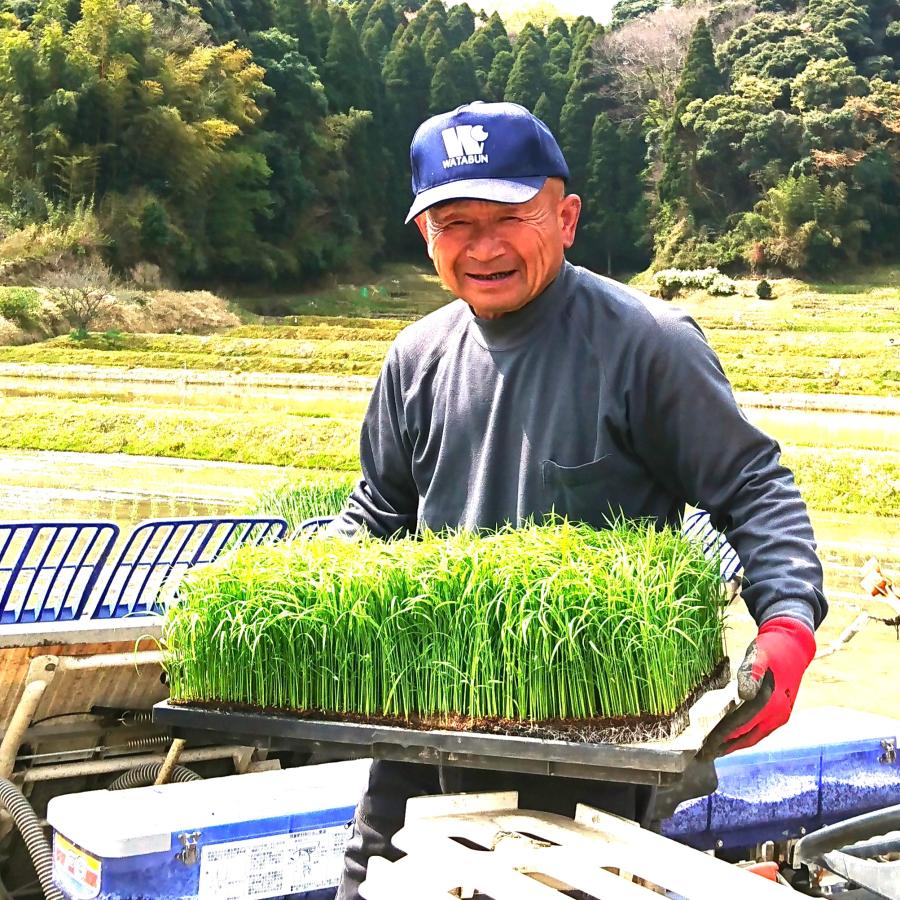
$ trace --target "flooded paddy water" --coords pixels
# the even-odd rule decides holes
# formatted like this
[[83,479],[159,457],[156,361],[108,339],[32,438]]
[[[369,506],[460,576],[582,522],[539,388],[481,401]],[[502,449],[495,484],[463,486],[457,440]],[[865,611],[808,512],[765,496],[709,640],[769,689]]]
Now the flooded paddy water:
[[[40,451],[0,450],[0,520],[104,518],[126,526],[144,518],[228,513],[249,508],[260,491],[286,479],[315,474],[311,471],[264,465],[110,454]],[[318,388],[280,385],[196,385],[150,382],[41,379],[1,377],[0,395],[78,397],[89,403],[94,397],[208,408],[212,405],[238,417],[243,408],[264,406],[275,414],[304,415],[327,409],[344,418],[362,419],[367,394],[361,383],[344,390],[339,380],[326,381]],[[820,647],[832,641],[864,608],[881,617],[892,613],[865,598],[859,588],[859,568],[871,555],[879,558],[886,569],[900,570],[900,517],[811,511],[832,611],[819,633]],[[872,621],[844,650],[812,664],[797,703],[802,706],[844,705],[900,717],[900,701],[895,674],[900,648],[894,629]],[[846,449],[900,457],[900,415],[796,409],[747,408],[747,415],[788,447]],[[730,618],[730,654],[739,659],[755,628],[745,611],[736,607]]]
[[122,526],[153,517],[225,514],[247,507],[263,489],[290,476],[293,472],[282,467],[111,454],[40,451],[0,451],[0,516],[4,521],[31,519],[98,518],[114,520]]

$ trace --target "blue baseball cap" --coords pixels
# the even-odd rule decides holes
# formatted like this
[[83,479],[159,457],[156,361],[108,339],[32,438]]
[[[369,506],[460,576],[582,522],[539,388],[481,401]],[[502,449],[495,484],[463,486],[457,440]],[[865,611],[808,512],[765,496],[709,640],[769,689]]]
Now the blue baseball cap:
[[492,103],[477,101],[429,118],[417,130],[412,140],[410,154],[414,200],[406,219],[407,223],[424,210],[440,202],[457,199],[476,199],[507,203],[525,203],[539,192],[548,177],[569,178],[569,170],[558,144],[548,127],[525,108],[510,102]]

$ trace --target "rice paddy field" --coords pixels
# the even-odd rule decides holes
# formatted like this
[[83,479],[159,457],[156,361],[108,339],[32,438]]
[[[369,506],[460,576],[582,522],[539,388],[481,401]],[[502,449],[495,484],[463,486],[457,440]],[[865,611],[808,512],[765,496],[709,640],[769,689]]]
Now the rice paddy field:
[[[73,341],[67,336],[22,347],[0,347],[0,373],[13,364],[85,365],[131,369],[138,367],[185,370],[212,370],[231,373],[264,372],[276,374],[376,375],[392,337],[409,321],[445,303],[449,297],[432,275],[417,267],[390,270],[380,283],[349,286],[322,294],[283,298],[275,305],[296,311],[277,320],[261,319],[216,335],[123,335],[111,350],[103,340]],[[753,282],[739,282],[744,296],[713,298],[699,292],[675,300],[696,316],[722,360],[736,390],[897,396],[900,380],[900,270],[888,267],[873,271],[865,283],[809,284],[789,279],[775,280],[775,299],[762,301],[753,295]]]
[[[392,338],[407,323],[448,299],[425,268],[396,267],[371,284],[348,285],[311,295],[244,299],[249,307],[283,313],[278,319],[249,315],[244,326],[216,335],[124,335],[115,350],[65,337],[22,347],[0,347],[0,516],[6,519],[104,516],[126,523],[145,517],[252,509],[265,494],[267,504],[296,504],[279,484],[323,481],[345,488],[356,470],[358,429],[369,388]],[[741,285],[745,296],[716,298],[694,293],[675,301],[695,315],[719,354],[749,417],[778,438],[809,506],[825,568],[832,613],[820,633],[820,644],[834,638],[866,602],[858,589],[858,567],[873,554],[888,568],[900,567],[900,268],[887,267],[867,273],[867,281],[821,284],[776,279],[774,301],[751,297],[751,282]],[[843,651],[814,664],[799,697],[800,705],[844,704],[900,716],[893,671],[899,647],[893,630],[873,623]],[[754,629],[744,613],[729,617],[728,630],[732,655],[740,655]]]

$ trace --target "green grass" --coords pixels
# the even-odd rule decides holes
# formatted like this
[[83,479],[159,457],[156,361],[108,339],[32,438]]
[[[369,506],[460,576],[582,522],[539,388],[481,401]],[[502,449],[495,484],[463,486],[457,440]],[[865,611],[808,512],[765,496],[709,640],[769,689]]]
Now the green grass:
[[355,277],[348,278],[346,283],[322,287],[300,294],[280,294],[262,293],[237,295],[229,299],[244,309],[262,315],[287,316],[304,315],[365,317],[370,316],[394,316],[405,319],[417,318],[445,303],[451,298],[441,285],[431,265],[426,261],[418,264],[404,263],[388,264],[379,273],[361,272]]
[[[837,393],[890,396],[900,391],[900,343],[890,343],[900,332],[900,266],[885,266],[858,273],[857,279],[839,283],[822,282],[808,283],[792,279],[772,279],[775,299],[768,301],[755,298],[752,280],[739,280],[743,296],[711,297],[700,291],[689,292],[672,302],[696,317],[722,360],[726,372],[737,390],[772,392]],[[634,285],[646,288],[649,283],[639,276]]]
[[[870,283],[808,285],[791,279],[775,280],[776,298],[767,302],[752,296],[714,298],[697,291],[675,301],[699,319],[737,390],[772,392],[836,393],[890,396],[900,391],[900,343],[890,343],[900,332],[900,274],[889,266],[872,272]],[[297,314],[278,320],[245,325],[217,335],[124,335],[119,349],[107,349],[99,338],[76,343],[67,336],[28,346],[0,348],[0,362],[60,364],[254,372],[376,376],[392,339],[408,321],[445,303],[449,298],[433,277],[420,268],[396,266],[385,283],[396,277],[407,297],[393,298],[372,291],[365,310],[343,306],[333,297],[327,304],[317,295],[290,301]],[[339,297],[350,288],[334,288]],[[751,281],[741,284],[751,294]]]
[[723,657],[723,598],[717,563],[706,561],[699,547],[675,532],[623,525],[604,531],[564,524],[505,530],[487,537],[464,532],[390,541],[325,539],[301,540],[286,546],[247,548],[225,563],[197,572],[181,591],[181,601],[168,612],[164,635],[172,698],[185,701],[226,701],[268,708],[447,719],[458,715],[532,721],[673,712]]
[[[7,448],[111,452],[262,463],[346,472],[357,471],[358,428],[366,405],[360,394],[312,393],[292,389],[213,388],[40,379],[6,378],[0,384],[0,446]],[[678,300],[703,324],[736,389],[892,395],[900,391],[900,343],[890,343],[900,332],[900,274],[887,267],[870,272],[870,280],[809,284],[791,280],[775,280],[776,299],[767,302],[751,297],[712,298],[696,292]],[[294,304],[300,313],[274,323],[256,322],[216,335],[125,335],[122,350],[103,349],[100,341],[80,343],[65,337],[29,346],[0,348],[0,362],[47,362],[242,372],[264,371],[372,376],[377,373],[392,338],[413,316],[446,302],[447,296],[424,270],[400,266],[384,277],[397,277],[408,297],[384,299],[371,292],[367,316],[358,315],[360,307],[344,309],[355,315],[322,316],[331,307]],[[856,416],[845,419],[767,411],[762,424],[782,443],[809,505],[816,510],[885,516],[898,515],[896,454],[873,455],[865,450],[889,451],[900,446],[892,418]],[[395,318],[381,318],[392,304]]]
[[286,417],[260,412],[231,417],[215,411],[182,410],[157,406],[143,409],[125,404],[108,403],[97,407],[70,401],[39,399],[7,401],[0,407],[0,446],[9,449],[28,449],[131,454],[258,463],[355,472],[358,468],[358,423],[338,418]]
[[845,451],[795,448],[784,455],[784,462],[792,470],[803,497],[809,507],[820,511],[881,516],[900,516],[900,453],[867,453],[849,450]]
[[124,368],[146,367],[151,368],[250,372],[375,375],[379,371],[391,339],[380,340],[307,339],[299,328],[297,339],[234,337],[229,334],[206,336],[182,335],[127,335],[122,337],[119,349],[108,350],[91,343],[83,344],[65,336],[40,343],[15,347],[0,347],[0,362],[15,363],[109,366]]
[[[39,383],[31,385],[35,392],[7,393],[0,408],[0,447],[24,450],[59,450],[102,453],[109,452],[256,463],[354,473],[358,471],[358,437],[365,401],[339,396],[318,398],[314,392],[283,392],[272,398],[249,391],[226,394],[218,390],[146,397],[133,393],[74,391],[55,394]],[[783,434],[785,416],[778,418],[769,429],[785,446],[784,461],[795,473],[801,492],[811,509],[883,516],[900,516],[900,454],[889,449],[897,438],[886,427],[894,421],[885,417],[865,417],[869,430],[858,437],[839,433],[834,440],[826,430],[819,433],[811,446],[805,446],[801,424]],[[302,510],[305,501],[292,497],[290,484],[281,499],[270,499]],[[795,414],[797,422],[818,421],[815,414]],[[836,418],[843,422],[852,430],[853,416]],[[883,420],[884,438],[878,438],[879,419]],[[767,410],[761,418],[774,416]]]

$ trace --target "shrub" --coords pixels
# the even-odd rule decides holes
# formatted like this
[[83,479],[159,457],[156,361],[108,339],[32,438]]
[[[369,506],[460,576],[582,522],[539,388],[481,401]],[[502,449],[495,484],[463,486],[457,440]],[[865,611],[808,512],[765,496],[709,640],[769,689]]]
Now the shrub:
[[76,331],[89,332],[107,310],[115,304],[115,298],[112,292],[115,285],[115,279],[107,266],[96,258],[92,258],[67,271],[60,271],[47,274],[43,280],[51,297],[67,320]]
[[40,305],[37,324],[37,330],[46,337],[50,337],[64,334],[67,328],[67,323],[61,310],[52,297],[47,292],[41,292],[39,301]]
[[659,294],[663,299],[672,299],[677,296],[682,288],[691,288],[708,289],[716,277],[722,277],[717,268],[711,267],[706,269],[693,270],[665,269],[655,273],[654,278]]
[[21,330],[12,322],[0,315],[0,346],[6,346],[20,343],[23,336]]
[[754,273],[758,272],[762,268],[766,262],[766,256],[763,244],[759,241],[752,241],[745,251],[746,259]]
[[718,274],[712,281],[706,291],[712,296],[730,296],[737,293],[737,286],[734,280],[723,274]]
[[734,231],[744,243],[745,258],[754,244],[759,244],[758,252],[770,267],[789,272],[824,270],[837,264],[842,260],[854,263],[858,258],[862,235],[870,230],[870,225],[851,197],[847,185],[841,182],[822,187],[815,175],[789,175],[767,191],[763,199],[756,203],[752,212],[744,213]]
[[124,348],[124,344],[122,332],[118,330],[112,329],[104,332],[100,338],[103,348],[107,350],[119,350]]
[[0,260],[20,266],[29,263],[37,263],[44,267],[60,268],[66,259],[83,259],[98,255],[107,242],[90,204],[80,203],[71,211],[52,208],[49,220],[38,224],[29,224],[12,232],[0,239]]
[[766,279],[763,279],[757,283],[755,290],[757,297],[764,299],[770,299],[773,297],[773,293],[771,285]]
[[41,304],[39,292],[33,288],[19,287],[0,287],[0,316],[14,323],[22,328],[29,328],[35,325],[39,317]]
[[742,238],[731,231],[713,232],[704,226],[697,227],[691,216],[676,212],[665,204],[654,221],[654,257],[653,268],[673,268],[691,270],[712,267],[731,270],[741,268],[744,263],[744,244]]
[[163,288],[163,282],[161,270],[159,266],[153,263],[145,261],[140,261],[130,270],[130,281],[141,291],[154,291]]
[[149,330],[160,333],[167,333],[177,331],[187,334],[203,334],[219,329],[240,325],[240,318],[230,311],[226,300],[208,291],[196,291],[184,292],[164,290],[153,294],[147,306],[147,313],[153,326]]
[[111,303],[97,320],[97,327],[133,333],[145,333],[206,334],[240,324],[240,319],[230,311],[226,300],[206,291],[183,292],[164,290],[150,294],[131,290],[119,290]]

